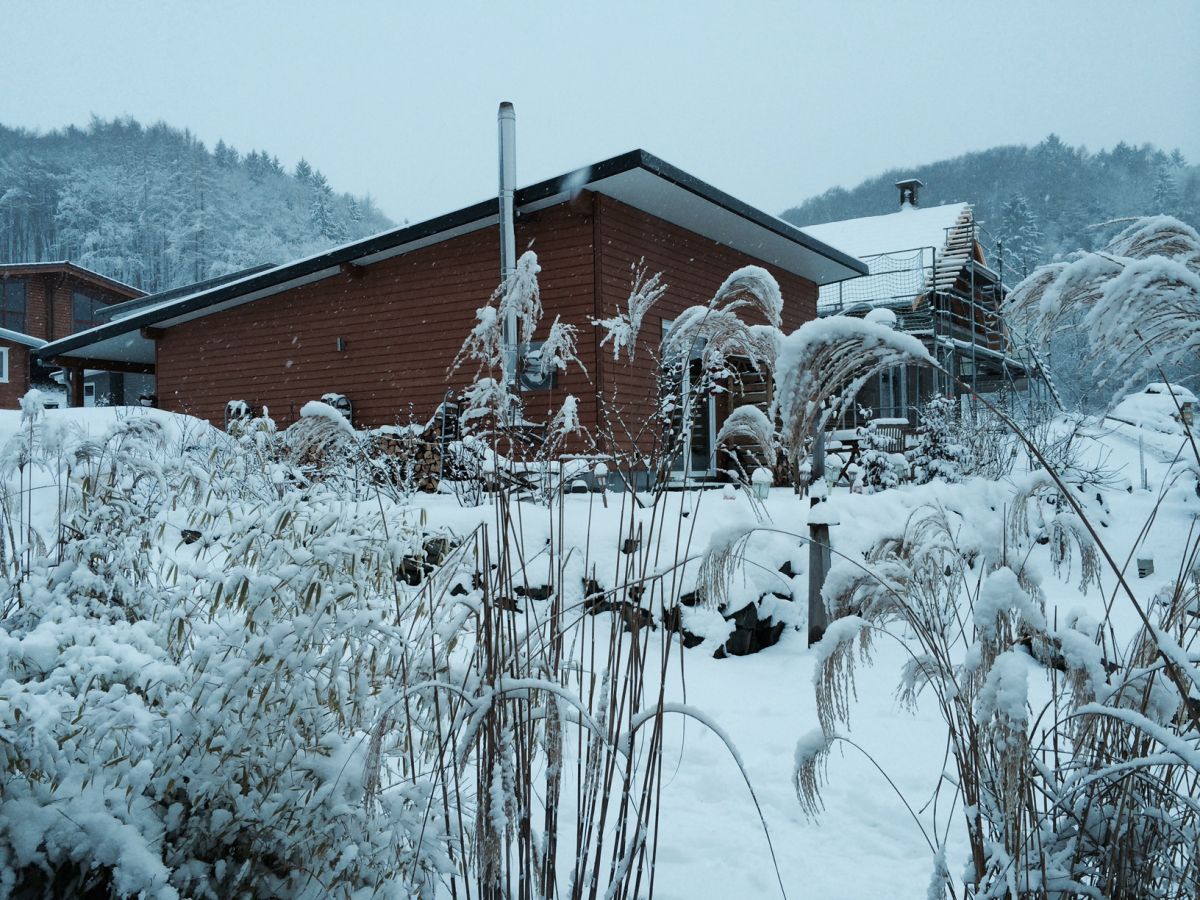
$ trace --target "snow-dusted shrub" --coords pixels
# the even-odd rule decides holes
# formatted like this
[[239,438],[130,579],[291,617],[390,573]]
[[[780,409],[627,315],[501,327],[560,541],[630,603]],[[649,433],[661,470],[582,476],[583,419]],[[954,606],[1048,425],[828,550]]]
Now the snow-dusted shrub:
[[793,459],[802,458],[806,440],[850,408],[859,392],[872,376],[893,367],[913,364],[935,366],[935,362],[919,340],[910,335],[897,332],[888,326],[848,316],[832,316],[806,323],[782,341],[778,357],[775,395],[771,413],[781,421],[781,438]]
[[349,464],[359,450],[360,437],[343,414],[328,404],[318,401],[310,401],[301,408],[299,419],[284,431],[283,440],[297,465],[310,471],[330,470]]
[[[901,672],[898,696],[912,704],[921,693],[931,697],[945,722],[953,772],[938,790],[953,789],[962,812],[971,857],[964,877],[976,897],[1053,896],[1193,897],[1199,886],[1200,813],[1192,797],[1200,769],[1200,727],[1186,697],[1200,686],[1193,659],[1179,643],[1198,586],[1189,578],[1177,586],[1174,600],[1122,655],[1101,623],[1076,614],[1060,624],[1048,621],[1038,577],[1026,565],[1036,542],[1026,531],[1011,532],[1003,547],[981,539],[970,518],[938,508],[918,511],[902,530],[879,541],[863,561],[838,561],[825,585],[826,601],[839,615],[816,650],[819,663],[814,677],[821,728],[798,745],[795,784],[803,810],[813,816],[819,811],[825,759],[832,745],[847,740],[856,660],[868,660],[875,641],[883,634],[910,640],[910,659]],[[935,852],[936,870],[930,896],[940,896],[949,885],[937,820],[927,829],[916,819]],[[1034,692],[1034,680],[1048,683],[1048,691]],[[1043,705],[1033,700],[1037,692],[1050,696]]]
[[[612,345],[615,359],[624,351],[632,363],[640,347],[659,365],[659,398],[653,416],[638,415],[638,421],[626,421],[617,389],[601,403],[601,437],[615,461],[626,484],[636,484],[649,471],[656,485],[665,485],[676,462],[686,449],[686,438],[707,397],[735,388],[749,371],[765,377],[774,371],[782,334],[780,330],[783,299],[778,284],[769,272],[758,266],[745,266],[730,273],[707,303],[690,307],[677,315],[662,340],[642,341],[641,326],[650,308],[668,291],[660,273],[649,275],[643,260],[631,267],[632,285],[626,308],[607,318],[591,320],[593,325],[605,332],[600,345]],[[761,440],[774,429],[749,421],[747,412],[731,426],[739,433],[726,432],[719,441],[735,437],[753,437],[763,454],[774,454],[776,441]]]
[[[171,449],[157,420],[132,416],[99,440],[57,436],[40,423],[31,423],[36,448],[61,440],[61,544],[36,558],[0,631],[1,760],[7,775],[0,784],[0,885],[19,894],[44,884],[63,897],[100,888],[117,896],[276,897],[431,894],[433,873],[448,867],[444,826],[427,810],[433,786],[385,759],[418,757],[399,709],[421,716],[422,702],[403,704],[402,670],[419,679],[437,659],[424,639],[419,654],[408,651],[415,629],[399,620],[394,570],[397,557],[421,547],[414,527],[319,492],[277,491],[272,473],[246,465],[232,478],[223,467],[212,472],[203,452]],[[225,441],[212,452],[236,453]]]
[[736,408],[727,416],[716,438],[716,445],[726,448],[739,470],[745,470],[739,452],[747,455],[753,463],[773,470],[778,462],[778,439],[771,421],[763,411],[754,405],[744,405]]
[[880,432],[875,422],[871,422],[867,426],[858,428],[856,432],[860,442],[860,454],[858,458],[858,473],[855,480],[855,487],[867,493],[873,493],[898,486],[907,475],[908,467],[902,454],[896,452],[893,439],[888,435]]
[[601,346],[611,343],[614,360],[618,360],[624,349],[629,363],[635,360],[642,322],[646,313],[668,290],[661,272],[649,275],[643,258],[635,264],[631,264],[632,286],[624,313],[618,307],[615,315],[605,319],[591,319],[595,327],[604,329],[605,335],[601,342]]
[[1159,371],[1181,364],[1194,368],[1200,345],[1200,235],[1192,227],[1167,215],[1134,219],[1101,250],[1075,254],[1070,260],[1040,267],[1014,289],[1006,300],[1005,314],[1014,326],[1038,340],[1047,341],[1063,321],[1083,313],[1077,330],[1088,338],[1088,360],[1099,383],[1116,388],[1114,395],[1120,397],[1140,382],[1159,380]]
[[920,409],[913,446],[906,453],[916,483],[923,484],[938,478],[951,483],[959,481],[968,474],[973,462],[967,447],[962,442],[959,435],[959,411],[954,401],[945,397],[934,397]]

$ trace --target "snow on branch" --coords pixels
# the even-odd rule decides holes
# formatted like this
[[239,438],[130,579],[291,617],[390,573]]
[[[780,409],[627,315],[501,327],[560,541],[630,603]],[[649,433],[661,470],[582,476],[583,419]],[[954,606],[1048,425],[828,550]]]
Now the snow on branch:
[[1200,235],[1193,228],[1169,216],[1136,219],[1100,251],[1077,254],[1073,260],[1039,268],[1013,290],[1005,302],[1005,313],[1014,328],[1044,342],[1072,314],[1083,313],[1082,325],[1089,342],[1088,356],[1102,385],[1119,372],[1125,376],[1120,393],[1161,367],[1192,359],[1200,350]]
[[526,344],[530,342],[542,315],[542,308],[538,278],[540,268],[534,251],[527,251],[520,256],[512,274],[501,283],[493,293],[487,305],[476,310],[476,323],[465,340],[449,371],[454,372],[470,359],[477,363],[477,374],[487,368],[498,368],[502,367],[504,320],[510,312],[515,312],[521,342]]
[[516,314],[521,343],[528,345],[543,314],[538,276],[541,270],[536,255],[533,251],[527,251],[520,256],[512,274],[500,288],[499,312],[501,321],[511,312]]
[[719,446],[731,441],[750,441],[760,452],[760,459],[771,469],[776,465],[775,432],[770,420],[762,410],[753,405],[744,405],[734,409],[726,419],[718,434],[716,442]]
[[765,268],[752,265],[737,269],[726,278],[710,302],[709,307],[729,310],[746,307],[756,310],[772,325],[777,328],[781,326],[783,301],[779,286],[775,278]]
[[799,457],[806,438],[850,407],[859,391],[871,377],[888,368],[904,365],[924,365],[939,368],[933,358],[917,338],[898,332],[887,326],[852,317],[832,316],[808,322],[782,340],[776,367],[777,388],[770,415],[781,419],[783,444]]
[[630,361],[635,358],[637,341],[645,314],[666,292],[668,287],[663,281],[663,276],[660,272],[648,277],[644,259],[631,266],[633,277],[631,292],[627,302],[627,311],[622,313],[618,305],[616,316],[605,319],[591,319],[593,326],[605,329],[606,333],[601,342],[601,347],[611,342],[614,361],[620,358],[621,350],[625,350]]
[[698,354],[705,372],[715,381],[729,372],[728,360],[739,358],[746,360],[757,373],[774,370],[780,337],[778,329],[772,326],[747,326],[734,310],[693,305],[677,317],[663,340],[662,349],[664,358],[679,363]]
[[450,372],[456,371],[466,360],[475,360],[480,371],[487,366],[498,367],[502,364],[502,342],[500,321],[495,306],[489,305],[476,309],[476,322],[464,342],[451,367]]
[[576,346],[577,326],[561,322],[557,315],[547,336],[540,348],[537,362],[539,373],[543,378],[553,371],[565,371],[570,363],[576,363],[586,374],[586,369],[576,355]]

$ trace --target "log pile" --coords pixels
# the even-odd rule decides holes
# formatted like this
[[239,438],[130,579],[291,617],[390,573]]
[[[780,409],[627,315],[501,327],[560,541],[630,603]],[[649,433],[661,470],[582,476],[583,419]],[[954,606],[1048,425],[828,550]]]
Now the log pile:
[[379,477],[390,480],[394,484],[411,483],[417,490],[433,494],[438,490],[442,471],[442,455],[438,443],[428,439],[426,435],[389,429],[380,429],[369,433],[366,451],[372,461]]

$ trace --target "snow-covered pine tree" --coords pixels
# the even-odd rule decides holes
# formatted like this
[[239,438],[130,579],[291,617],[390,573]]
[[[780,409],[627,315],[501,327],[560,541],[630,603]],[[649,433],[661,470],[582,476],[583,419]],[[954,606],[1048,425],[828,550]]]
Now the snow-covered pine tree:
[[1002,214],[1002,232],[1004,236],[1004,245],[1006,268],[1023,278],[1036,267],[1041,258],[1043,237],[1037,218],[1025,196],[1017,193],[1005,204]]
[[297,182],[306,186],[312,183],[313,179],[313,170],[310,164],[302,157],[296,165],[294,175]]
[[954,432],[957,417],[955,401],[942,395],[929,400],[919,412],[914,446],[906,454],[915,482],[922,485],[938,477],[948,482],[962,481],[970,465],[970,455],[968,450],[957,438]]
[[223,140],[219,140],[214,149],[214,160],[219,168],[226,169],[231,169],[238,161],[238,154],[236,150],[228,145]]
[[345,230],[334,214],[334,198],[326,177],[317,170],[314,170],[309,182],[313,190],[310,212],[312,225],[323,237],[335,241],[345,240]]
[[1156,177],[1149,213],[1153,215],[1176,215],[1178,210],[1180,197],[1174,175],[1165,166],[1159,168]]

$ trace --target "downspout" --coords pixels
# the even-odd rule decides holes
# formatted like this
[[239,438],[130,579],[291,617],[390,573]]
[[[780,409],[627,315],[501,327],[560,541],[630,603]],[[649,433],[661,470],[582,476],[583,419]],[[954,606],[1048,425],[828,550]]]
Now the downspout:
[[[516,167],[515,158],[515,111],[513,105],[507,101],[500,104],[498,112],[500,259],[502,280],[507,282],[514,273],[516,259],[514,213],[514,199]],[[502,364],[504,381],[515,392],[517,384],[517,344],[518,324],[515,309],[508,309],[502,324]]]

